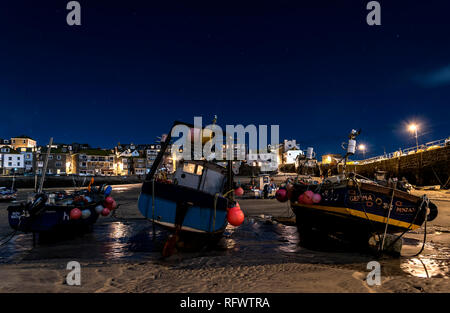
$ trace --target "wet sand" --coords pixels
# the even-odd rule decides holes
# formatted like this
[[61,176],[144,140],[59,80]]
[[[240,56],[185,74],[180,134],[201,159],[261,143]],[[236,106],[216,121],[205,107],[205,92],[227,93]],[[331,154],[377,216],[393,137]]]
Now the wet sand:
[[[157,227],[154,235],[151,223],[143,218],[137,210],[137,201],[140,185],[114,186],[114,196],[120,206],[115,217],[100,218],[92,233],[70,238],[55,238],[32,247],[32,235],[20,233],[0,249],[0,292],[450,292],[450,191],[413,191],[418,194],[426,193],[439,207],[438,218],[427,225],[427,246],[419,257],[407,257],[420,250],[424,229],[409,233],[405,239],[401,258],[384,257],[377,260],[381,265],[381,286],[369,287],[365,280],[369,272],[366,268],[368,262],[375,260],[373,256],[355,251],[348,247],[325,245],[311,250],[300,246],[296,227],[278,223],[270,217],[291,217],[292,213],[286,204],[281,204],[274,200],[241,200],[240,204],[247,216],[243,225],[237,228],[229,226],[224,237],[218,244],[193,249],[186,249],[167,259],[161,259],[160,254],[167,232]],[[68,286],[64,280],[69,272],[66,268],[68,261],[78,261],[81,265],[81,286]],[[7,220],[6,203],[0,203],[0,235],[1,239],[10,232]],[[19,200],[26,199],[26,191],[20,191]]]

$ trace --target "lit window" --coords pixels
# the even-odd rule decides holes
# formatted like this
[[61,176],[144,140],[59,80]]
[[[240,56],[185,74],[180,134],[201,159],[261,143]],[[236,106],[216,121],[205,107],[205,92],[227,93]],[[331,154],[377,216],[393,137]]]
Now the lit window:
[[195,170],[196,164],[188,163],[184,163],[183,167],[183,171],[186,173],[194,174],[195,172]]

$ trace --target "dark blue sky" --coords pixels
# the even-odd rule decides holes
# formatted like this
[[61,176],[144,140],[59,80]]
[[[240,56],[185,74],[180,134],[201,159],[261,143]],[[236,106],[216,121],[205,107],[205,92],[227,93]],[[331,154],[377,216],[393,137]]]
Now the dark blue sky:
[[450,136],[450,5],[445,1],[381,1],[381,26],[367,26],[366,21],[366,1],[246,1],[131,1],[81,0],[82,25],[70,27],[66,23],[66,1],[30,1],[16,0],[0,2],[0,139],[22,134],[34,137],[43,145],[51,135],[58,142],[87,142],[94,146],[112,146],[118,142],[149,143],[167,130],[174,119],[193,122],[193,115],[201,115],[207,123],[217,113],[219,124],[280,124],[281,139],[295,137],[302,147],[313,146],[319,153],[340,152],[340,145],[352,128],[362,128],[361,141],[369,145],[368,155],[375,155],[416,144],[413,137],[405,130],[405,123],[415,120],[421,123],[419,140],[423,142]]

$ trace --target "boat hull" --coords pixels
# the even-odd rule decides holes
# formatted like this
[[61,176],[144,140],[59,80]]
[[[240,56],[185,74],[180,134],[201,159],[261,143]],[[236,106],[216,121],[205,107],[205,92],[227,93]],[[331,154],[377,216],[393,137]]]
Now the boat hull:
[[[360,183],[359,187],[352,183],[347,185],[330,188],[322,187],[320,191],[307,186],[296,189],[295,193],[291,199],[291,205],[296,217],[299,229],[306,230],[313,228],[329,233],[341,233],[353,236],[364,235],[364,236],[376,233],[384,233],[385,229],[388,222],[387,233],[394,233],[417,229],[422,225],[426,218],[426,205],[422,198],[414,196],[404,192],[396,190],[393,197],[391,188]],[[309,187],[313,191],[318,191],[321,195],[322,200],[316,204],[299,203],[294,200]],[[389,208],[392,200],[392,208],[389,215]]]
[[31,232],[35,233],[59,231],[65,231],[69,232],[86,230],[97,221],[99,214],[94,210],[95,206],[91,206],[83,209],[88,209],[92,212],[88,218],[84,219],[81,218],[77,220],[70,219],[70,210],[73,208],[58,206],[46,206],[43,211],[43,212],[35,216],[24,216],[25,207],[22,205],[8,207],[8,218],[10,227],[16,230],[24,232]]
[[[139,197],[138,206],[141,213],[144,217],[149,219],[153,222],[169,229],[175,229],[177,224],[181,224],[181,231],[202,234],[219,234],[223,233],[227,225],[227,199],[222,197],[208,194],[177,185],[155,182],[155,197],[153,197],[153,188],[151,182],[146,182],[143,186],[142,191]],[[187,206],[183,219],[178,221],[177,216],[180,206]]]

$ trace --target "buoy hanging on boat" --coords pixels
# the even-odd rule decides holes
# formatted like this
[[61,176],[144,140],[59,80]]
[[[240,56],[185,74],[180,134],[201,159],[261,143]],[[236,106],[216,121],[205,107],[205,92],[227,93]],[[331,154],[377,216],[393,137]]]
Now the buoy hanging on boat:
[[245,218],[245,216],[242,210],[237,206],[234,207],[228,210],[227,215],[227,219],[230,224],[234,226],[240,226],[243,222]]
[[244,191],[242,187],[239,187],[235,189],[234,192],[236,196],[242,196],[244,193]]
[[96,213],[101,214],[102,210],[103,212],[104,207],[101,205],[99,205],[95,207],[95,209]]
[[82,212],[77,208],[75,208],[70,211],[70,219],[75,220],[79,219],[82,215]]
[[304,194],[301,194],[298,198],[297,202],[301,204],[305,203],[304,200]]
[[84,209],[86,210],[81,211],[81,217],[82,219],[86,219],[90,217],[91,215],[91,211],[88,209]]
[[107,208],[106,207],[102,210],[101,215],[103,216],[107,216],[109,215],[111,211]]
[[111,197],[109,196],[105,198],[105,207],[109,209],[113,208],[112,207],[112,203],[113,205],[114,199]]
[[105,196],[109,196],[110,195],[112,191],[112,187],[111,186],[107,186],[109,187],[106,187],[105,192],[104,191]]
[[281,202],[286,202],[288,199],[287,190],[285,189],[280,189],[282,188],[278,189],[275,195],[276,199]]
[[313,199],[314,193],[312,191],[308,190],[306,191],[305,191],[303,195],[304,195],[303,202],[303,203],[308,204],[313,204]]
[[320,203],[321,199],[321,195],[317,193],[315,193],[312,198],[313,203]]
[[113,203],[111,205],[111,210],[115,210],[117,208],[117,204],[115,200],[113,200]]

